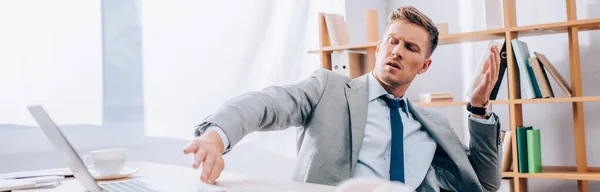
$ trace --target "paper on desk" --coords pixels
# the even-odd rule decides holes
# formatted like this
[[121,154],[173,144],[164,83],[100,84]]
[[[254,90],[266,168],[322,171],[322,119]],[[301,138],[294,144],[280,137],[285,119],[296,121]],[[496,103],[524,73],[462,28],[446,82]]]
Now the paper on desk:
[[36,183],[34,182],[25,181],[13,180],[0,179],[0,191],[7,191],[21,189],[26,188],[35,187]]
[[0,174],[0,179],[14,179],[27,178],[45,176],[61,176],[68,177],[73,176],[72,171],[68,168],[60,168],[58,169],[50,169],[33,171],[19,172],[10,173]]

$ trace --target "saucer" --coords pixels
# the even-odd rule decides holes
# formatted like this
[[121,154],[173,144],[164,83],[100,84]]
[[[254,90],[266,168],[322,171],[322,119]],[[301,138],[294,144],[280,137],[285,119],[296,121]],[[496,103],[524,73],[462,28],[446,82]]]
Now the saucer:
[[93,169],[89,169],[91,175],[97,180],[103,180],[118,179],[128,177],[138,172],[139,170],[140,169],[136,168],[125,167],[119,174],[107,175],[103,176],[99,176],[97,172]]

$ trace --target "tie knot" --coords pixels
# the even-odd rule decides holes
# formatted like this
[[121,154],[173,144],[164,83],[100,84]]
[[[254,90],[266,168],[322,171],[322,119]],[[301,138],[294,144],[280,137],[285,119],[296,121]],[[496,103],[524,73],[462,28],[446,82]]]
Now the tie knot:
[[399,100],[391,99],[387,97],[385,96],[387,95],[383,95],[379,97],[382,98],[386,103],[390,109],[396,109],[404,106],[404,100]]

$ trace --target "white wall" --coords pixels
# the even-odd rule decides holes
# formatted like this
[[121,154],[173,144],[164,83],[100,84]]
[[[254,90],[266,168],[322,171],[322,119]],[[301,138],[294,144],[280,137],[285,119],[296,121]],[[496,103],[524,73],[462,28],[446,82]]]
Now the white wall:
[[[524,124],[533,126],[542,130],[542,160],[544,165],[562,165],[575,166],[572,107],[570,103],[555,103],[553,104],[523,104]],[[457,45],[450,45],[440,46],[433,55],[433,64],[429,71],[417,79],[409,90],[410,94],[416,96],[419,92],[434,91],[451,91],[455,96],[461,95],[466,87],[465,82],[471,74],[485,47],[486,42],[476,42]],[[436,0],[414,1],[388,0],[388,10],[405,5],[412,5],[426,14],[435,22],[448,22],[450,33],[465,32],[485,29],[483,6],[483,1],[472,0],[468,1],[452,1]],[[581,63],[584,96],[600,96],[600,91],[597,87],[600,79],[597,75],[600,71],[597,64],[600,58],[597,54],[600,50],[600,31],[579,32]],[[566,21],[565,1],[559,0],[532,0],[528,1],[517,0],[517,22],[518,26],[552,22]],[[535,37],[518,38],[528,43],[531,52],[536,51],[545,54],[558,69],[560,73],[570,80],[568,46],[568,40],[567,33]],[[596,102],[584,103],[585,117],[587,153],[588,166],[600,166],[600,154],[596,153],[600,142],[594,137],[600,133],[598,129],[600,112],[600,103]],[[576,191],[576,181],[540,179],[529,179],[529,191]],[[577,0],[577,11],[578,19],[595,18],[600,18],[600,2],[593,1]],[[451,118],[453,124],[464,128],[463,118],[464,110],[460,107],[439,108]],[[509,129],[507,106],[495,105],[494,109],[502,117],[503,129]],[[554,81],[550,80],[556,97],[566,97]],[[508,98],[505,80],[498,99]],[[590,182],[590,191],[600,191],[600,182]],[[468,139],[466,134],[462,140]]]
[[345,9],[347,26],[350,39],[350,43],[357,44],[366,43],[366,9],[372,9],[377,11],[378,15],[378,26],[379,38],[383,34],[383,30],[385,25],[385,19],[387,16],[387,10],[386,12],[387,2],[384,0],[371,0],[367,1],[361,0],[345,0]]

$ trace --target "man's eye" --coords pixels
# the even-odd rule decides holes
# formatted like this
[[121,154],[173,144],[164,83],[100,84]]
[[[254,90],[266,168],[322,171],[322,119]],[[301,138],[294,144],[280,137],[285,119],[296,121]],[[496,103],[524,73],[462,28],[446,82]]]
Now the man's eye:
[[415,48],[412,46],[407,46],[407,49],[413,52],[416,52],[416,48]]
[[391,44],[397,44],[397,41],[392,39],[390,39],[389,42]]

